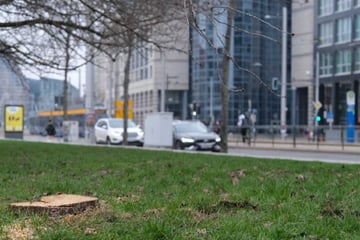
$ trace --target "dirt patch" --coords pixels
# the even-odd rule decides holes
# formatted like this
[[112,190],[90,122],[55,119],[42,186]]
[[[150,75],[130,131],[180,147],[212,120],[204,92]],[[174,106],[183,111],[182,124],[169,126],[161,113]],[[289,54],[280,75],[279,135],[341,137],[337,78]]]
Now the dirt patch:
[[11,240],[18,240],[37,239],[33,237],[35,230],[35,229],[29,220],[28,220],[24,222],[16,222],[10,225],[7,225],[3,227],[3,231],[6,233],[6,237]]
[[215,205],[209,206],[200,206],[199,211],[205,214],[211,214],[223,211],[228,212],[230,212],[242,209],[258,211],[259,209],[259,207],[250,203],[249,201],[245,200],[243,201],[239,201],[235,202],[229,201],[221,201]]
[[344,211],[335,206],[334,206],[333,202],[329,201],[324,204],[323,205],[320,213],[321,213],[322,216],[335,217],[343,217],[344,215]]

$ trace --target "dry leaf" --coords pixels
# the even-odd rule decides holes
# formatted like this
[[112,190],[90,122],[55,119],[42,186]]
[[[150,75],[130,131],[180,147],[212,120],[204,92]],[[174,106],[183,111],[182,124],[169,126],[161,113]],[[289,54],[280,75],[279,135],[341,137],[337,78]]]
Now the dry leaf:
[[85,234],[96,234],[96,230],[93,228],[86,228],[84,231]]
[[204,228],[202,229],[197,229],[196,232],[201,235],[206,235],[207,234],[207,230]]
[[237,185],[239,182],[239,178],[238,180],[237,176],[233,176],[235,177],[232,177],[232,183],[233,185]]
[[297,177],[298,180],[305,180],[305,176],[301,174],[300,173]]

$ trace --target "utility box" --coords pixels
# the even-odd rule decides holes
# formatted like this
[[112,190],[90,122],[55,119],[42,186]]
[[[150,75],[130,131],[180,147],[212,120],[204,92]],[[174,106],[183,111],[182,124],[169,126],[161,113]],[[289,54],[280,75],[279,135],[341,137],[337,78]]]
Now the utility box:
[[145,135],[144,140],[144,145],[154,147],[172,147],[173,143],[173,128],[172,124],[173,120],[173,112],[164,112],[162,113],[153,113],[146,115],[145,119],[144,128]]
[[79,125],[78,121],[63,121],[63,126],[64,142],[75,142],[79,140]]

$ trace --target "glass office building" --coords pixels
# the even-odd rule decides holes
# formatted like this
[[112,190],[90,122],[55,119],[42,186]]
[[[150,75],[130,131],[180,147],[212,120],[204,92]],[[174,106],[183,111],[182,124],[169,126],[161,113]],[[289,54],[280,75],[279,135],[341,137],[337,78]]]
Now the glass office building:
[[[282,25],[282,13],[283,1],[290,10],[290,1],[264,0],[237,0],[233,28],[231,52],[232,62],[230,67],[229,92],[229,126],[235,126],[239,113],[246,112],[256,114],[256,125],[262,125],[279,124],[280,116],[281,49]],[[212,115],[214,120],[219,120],[221,113],[221,104],[222,64],[224,49],[224,37],[226,30],[227,13],[223,9],[209,14],[202,14],[198,16],[197,23],[201,32],[191,29],[191,39],[192,53],[190,73],[191,85],[191,101],[199,107],[197,118],[208,120]]]

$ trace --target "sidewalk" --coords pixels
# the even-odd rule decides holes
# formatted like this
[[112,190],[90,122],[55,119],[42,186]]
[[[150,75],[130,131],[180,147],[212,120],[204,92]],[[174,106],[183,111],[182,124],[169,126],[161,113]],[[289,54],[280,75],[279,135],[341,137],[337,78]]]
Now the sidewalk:
[[[295,151],[318,152],[325,152],[359,154],[360,158],[360,143],[352,143],[324,142],[317,142],[301,140],[298,140],[294,143],[292,139],[281,140],[279,139],[274,140],[266,139],[256,139],[249,144],[248,142],[244,143],[237,138],[233,137],[229,137],[228,142],[228,148],[244,148],[265,149]],[[48,141],[47,137],[36,135],[31,135],[25,132],[24,136],[24,140],[29,141],[44,142]],[[80,138],[75,141],[65,142],[71,144],[92,145],[88,139]],[[55,138],[50,142],[57,143],[65,143],[63,138]],[[4,139],[3,135],[0,130],[0,139]]]
[[250,143],[250,144],[237,141],[233,139],[229,139],[228,144],[229,147],[238,148],[246,148],[269,149],[288,150],[293,151],[326,152],[343,153],[360,154],[360,144],[356,143],[347,143],[341,144],[343,143],[327,142],[314,142],[302,141],[294,142],[290,140],[279,140],[275,141],[263,140],[260,139]]

